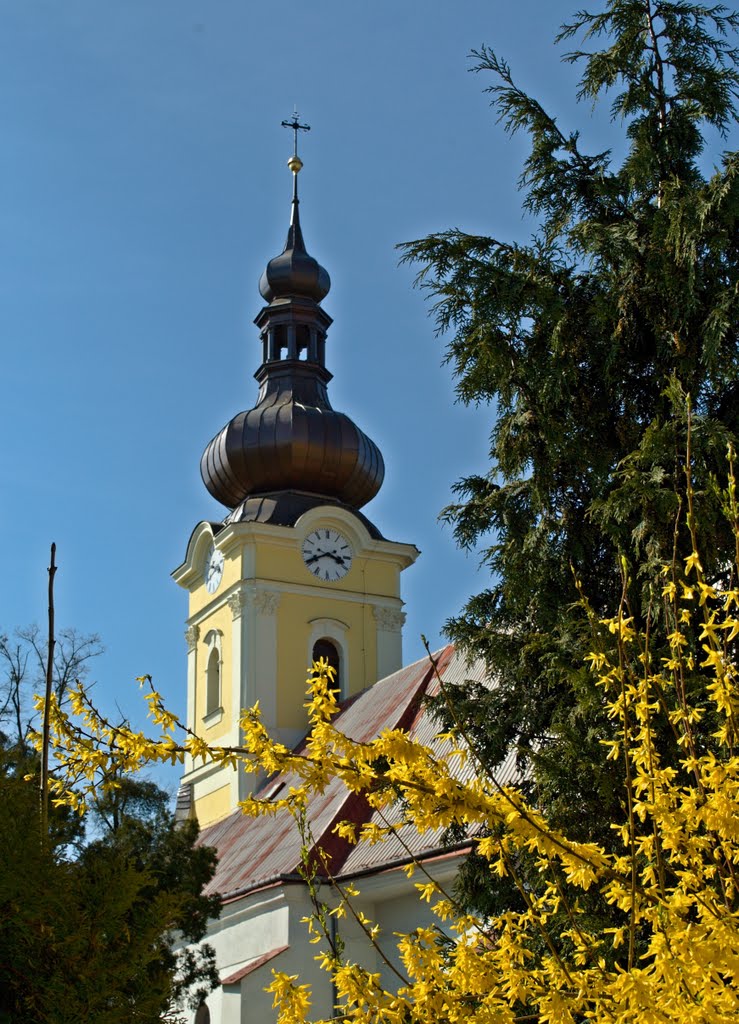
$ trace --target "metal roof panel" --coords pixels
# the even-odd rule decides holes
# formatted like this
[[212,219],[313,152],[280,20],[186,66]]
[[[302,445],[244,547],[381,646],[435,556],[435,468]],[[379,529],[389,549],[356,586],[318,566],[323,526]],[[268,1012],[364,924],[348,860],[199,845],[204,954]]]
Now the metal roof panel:
[[[225,900],[250,890],[296,876],[301,860],[302,841],[292,816],[286,810],[269,817],[250,818],[238,811],[203,830],[199,842],[217,848],[219,867],[207,891],[220,893]],[[429,661],[426,657],[392,674],[343,704],[334,722],[344,734],[359,742],[369,742],[386,729],[405,728],[414,739],[432,748],[439,755],[450,752],[452,741],[439,739],[438,726],[422,701],[426,693],[438,693],[439,682]],[[365,805],[364,814],[343,784],[334,778],[323,791],[309,798],[308,819],[312,836],[319,845],[331,844],[334,824],[345,816],[367,821],[400,826],[397,832],[382,843],[361,842],[344,853],[334,870],[342,875],[371,870],[383,870],[387,865],[429,855],[443,847],[442,830],[420,832],[411,824],[404,824],[404,810],[400,800],[380,816]],[[492,685],[481,663],[470,663],[450,645],[434,655],[442,680],[457,684],[469,678]],[[513,783],[517,776],[514,751],[494,774],[501,784]],[[465,766],[458,766],[457,775],[462,780],[471,778],[475,771],[474,758],[469,758]],[[263,794],[276,796],[283,787],[273,778],[262,787]],[[281,780],[285,786],[298,785],[298,778],[288,775]]]

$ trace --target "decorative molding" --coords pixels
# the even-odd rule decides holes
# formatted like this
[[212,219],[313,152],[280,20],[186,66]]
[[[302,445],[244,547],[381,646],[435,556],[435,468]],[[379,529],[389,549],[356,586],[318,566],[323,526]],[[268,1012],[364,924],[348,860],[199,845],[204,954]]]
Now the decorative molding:
[[400,632],[406,620],[406,614],[399,610],[385,607],[373,606],[373,614],[378,626],[378,628],[389,632]]
[[227,599],[227,603],[231,611],[233,619],[235,620],[241,617],[248,603],[248,595],[243,589],[235,592]]
[[316,618],[308,621],[317,638],[319,634],[329,636],[336,634],[344,634],[351,628],[344,622],[337,619],[325,617]]
[[278,608],[281,596],[279,592],[270,590],[257,590],[254,594],[253,598],[255,608],[259,613],[267,615],[274,615]]
[[219,706],[211,711],[204,715],[202,720],[204,725],[209,728],[219,723],[225,714],[223,706]]
[[226,603],[231,610],[231,618],[241,618],[248,603],[249,599],[245,590],[237,590],[227,599]]
[[272,615],[277,611],[281,596],[280,591],[256,589],[252,584],[233,593],[227,600],[228,605],[231,610],[234,620],[240,618],[248,607],[252,607],[261,614]]
[[188,652],[195,652],[200,635],[200,628],[196,625],[191,625],[185,630],[184,635],[187,644]]

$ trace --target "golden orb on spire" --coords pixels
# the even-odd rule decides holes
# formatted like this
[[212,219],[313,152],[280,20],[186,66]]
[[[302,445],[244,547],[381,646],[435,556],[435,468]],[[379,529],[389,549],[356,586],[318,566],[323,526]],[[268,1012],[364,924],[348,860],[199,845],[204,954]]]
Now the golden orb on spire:
[[297,154],[293,154],[289,159],[287,163],[289,168],[292,173],[297,174],[303,168],[303,163]]

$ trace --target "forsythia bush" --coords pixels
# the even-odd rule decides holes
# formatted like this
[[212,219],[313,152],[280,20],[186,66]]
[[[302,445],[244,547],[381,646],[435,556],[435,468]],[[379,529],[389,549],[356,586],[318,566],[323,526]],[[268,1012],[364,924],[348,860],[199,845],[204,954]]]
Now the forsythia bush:
[[[549,827],[545,816],[512,788],[502,788],[480,764],[474,781],[460,782],[459,764],[475,756],[460,731],[441,757],[394,730],[367,744],[355,743],[332,726],[335,705],[325,664],[314,665],[309,682],[310,738],[300,757],[268,737],[256,708],[243,714],[243,748],[213,748],[182,727],[151,688],[147,699],[160,736],[154,738],[109,724],[95,711],[81,687],[73,694],[70,710],[51,708],[57,760],[56,799],[82,807],[87,794],[112,774],[154,761],[181,761],[186,754],[268,772],[289,771],[303,781],[282,801],[246,800],[243,813],[256,816],[288,806],[299,819],[309,793],[322,790],[330,777],[339,777],[349,790],[363,793],[373,807],[386,808],[401,796],[409,818],[419,830],[462,824],[479,836],[478,851],[494,874],[514,876],[521,855],[536,857],[542,885],[521,887],[524,910],[486,919],[459,912],[453,899],[425,879],[418,889],[434,906],[441,928],[417,930],[399,939],[407,982],[397,991],[385,991],[376,976],[329,953],[322,961],[333,974],[343,1017],[355,1021],[493,1024],[513,1021],[714,1024],[739,1020],[739,762],[737,638],[739,634],[739,561],[719,580],[705,578],[692,525],[692,495],[688,487],[686,528],[693,536],[693,552],[683,565],[668,565],[645,614],[632,613],[627,602],[608,620],[593,617],[592,671],[614,725],[608,751],[626,779],[623,820],[612,823],[618,840],[614,851],[570,840]],[[285,1024],[307,1019],[310,994],[298,979],[277,974],[272,987]],[[608,904],[615,927],[592,931],[576,897],[579,890]],[[666,648],[656,649],[650,633],[650,616],[665,616],[670,626]],[[727,515],[739,539],[735,484],[732,476],[725,497]],[[360,838],[349,823],[339,827],[348,838]],[[382,840],[374,827],[365,838]]]

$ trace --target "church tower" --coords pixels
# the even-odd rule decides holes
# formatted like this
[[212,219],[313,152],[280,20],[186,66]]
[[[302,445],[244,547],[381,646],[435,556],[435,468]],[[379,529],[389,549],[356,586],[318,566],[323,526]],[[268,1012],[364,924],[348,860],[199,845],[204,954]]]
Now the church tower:
[[[336,667],[340,698],[351,697],[402,666],[400,575],[419,555],[415,546],[386,540],[360,509],[379,492],[385,468],[379,448],[348,416],[332,409],[326,389],[332,377],[326,366],[327,333],[332,321],[320,304],[331,288],[328,272],[306,251],[299,219],[298,174],[303,166],[296,149],[287,164],[294,178],[291,217],[284,251],[268,262],[258,287],[266,304],[256,318],[263,359],[255,375],[260,388],[255,406],[234,416],[209,443],[201,459],[201,473],[208,491],[230,511],[221,523],[201,522],[192,533],[184,562],[172,576],[189,594],[187,685],[187,725],[213,745],[238,745],[240,710],[259,702],[265,724],[273,734],[292,746],[305,731],[307,721],[304,706],[306,669],[320,655]],[[230,813],[254,784],[232,768],[187,763],[180,799],[204,826]],[[289,125],[296,133],[301,126],[295,118]]]

